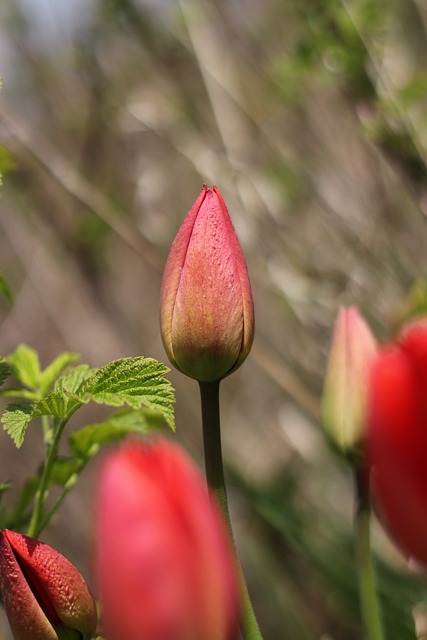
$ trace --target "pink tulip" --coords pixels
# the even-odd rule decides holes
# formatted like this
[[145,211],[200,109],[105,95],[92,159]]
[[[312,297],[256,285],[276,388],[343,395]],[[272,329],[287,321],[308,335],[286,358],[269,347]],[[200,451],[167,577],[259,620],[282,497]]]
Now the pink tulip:
[[372,470],[372,483],[373,497],[382,521],[396,542],[407,555],[411,556],[427,567],[427,355],[427,320],[410,325],[396,342],[383,348],[372,370],[371,383],[371,406],[368,436],[368,455]]
[[96,631],[97,617],[95,603],[81,574],[67,559],[47,544],[12,531],[7,530],[0,533],[0,581],[2,596],[10,626],[15,640],[90,640]]
[[217,187],[210,189],[204,186],[196,201],[190,210],[173,243],[167,260],[162,283],[160,313],[162,339],[169,359],[181,372],[200,381],[211,381],[221,379],[239,367],[248,355],[252,344],[254,328],[253,302],[249,277],[244,257],[223,199]]
[[335,445],[344,453],[350,453],[360,444],[366,428],[367,414],[367,404],[370,368],[377,351],[377,345],[373,334],[356,307],[340,309],[335,323],[329,357],[322,401],[322,422],[327,434]]
[[103,615],[103,636],[108,640],[234,640],[238,623],[238,584],[233,556],[223,524],[207,493],[202,477],[185,453],[170,441],[158,439],[150,444],[134,441],[115,451],[107,458],[101,471],[97,495],[96,548],[96,569]]

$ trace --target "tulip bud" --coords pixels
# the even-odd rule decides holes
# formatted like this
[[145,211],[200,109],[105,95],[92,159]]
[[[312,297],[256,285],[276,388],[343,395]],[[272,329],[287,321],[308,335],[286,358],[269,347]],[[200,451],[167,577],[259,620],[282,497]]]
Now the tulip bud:
[[101,470],[97,492],[96,557],[97,580],[103,615],[103,636],[108,640],[220,640],[231,640],[236,637],[239,614],[238,585],[234,560],[221,518],[207,492],[204,481],[192,462],[183,451],[169,441],[159,439],[150,444],[132,441],[110,454]]
[[39,541],[9,530],[0,531],[0,585],[4,604],[14,640],[90,640],[96,631],[97,617],[95,603],[81,574],[66,558],[49,546]]
[[335,445],[344,453],[351,453],[360,442],[366,426],[369,371],[377,350],[376,342],[368,326],[355,307],[347,309],[340,308],[335,324],[326,375],[322,400],[322,420],[325,431]]
[[403,552],[417,560],[427,568],[427,406],[427,321],[413,323],[404,331],[396,342],[381,349],[372,369],[367,450],[368,458],[372,470],[371,483],[374,503],[382,522]]
[[210,189],[204,186],[196,201],[190,210],[173,243],[166,263],[161,290],[160,319],[162,338],[169,360],[184,374],[203,382],[219,380],[238,368],[248,355],[252,344],[254,328],[253,302],[249,277],[245,260],[223,199],[217,187]]

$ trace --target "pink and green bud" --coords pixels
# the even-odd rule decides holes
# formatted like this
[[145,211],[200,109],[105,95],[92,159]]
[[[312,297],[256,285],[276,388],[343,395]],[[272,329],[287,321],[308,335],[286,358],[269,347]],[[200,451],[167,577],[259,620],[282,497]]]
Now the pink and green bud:
[[334,328],[322,399],[322,421],[327,434],[335,445],[344,453],[351,453],[359,444],[365,433],[367,417],[367,405],[370,368],[377,351],[377,344],[370,329],[355,307],[347,309],[341,308],[338,314]]
[[211,189],[204,186],[182,225],[172,245],[167,261],[162,282],[160,312],[161,333],[166,352],[171,362],[183,373],[202,382],[222,379],[240,366],[247,356],[252,344],[254,329],[254,316],[251,286],[245,260],[225,203],[217,187]]
[[223,522],[214,502],[207,492],[205,481],[191,459],[176,445],[167,440],[159,439],[149,443],[134,440],[111,453],[103,465],[98,483],[95,564],[102,612],[102,635],[107,640],[236,640],[240,615],[239,581],[234,557]]
[[82,575],[66,558],[49,546],[37,540],[9,530],[0,531],[0,582],[2,597],[14,640],[89,640],[95,634],[97,619],[95,602]]

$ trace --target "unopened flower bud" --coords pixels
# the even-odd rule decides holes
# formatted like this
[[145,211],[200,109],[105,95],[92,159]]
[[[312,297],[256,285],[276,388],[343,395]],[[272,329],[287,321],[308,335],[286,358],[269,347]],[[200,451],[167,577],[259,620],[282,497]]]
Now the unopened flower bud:
[[101,470],[96,501],[97,508],[95,561],[100,599],[103,611],[103,634],[107,640],[236,640],[240,610],[238,577],[233,553],[230,547],[224,524],[213,501],[207,493],[205,483],[194,464],[180,448],[167,440],[158,439],[150,444],[132,441],[111,453]]
[[370,368],[377,351],[376,341],[370,329],[355,307],[348,309],[341,308],[338,314],[334,328],[322,400],[322,420],[325,431],[335,445],[344,453],[351,453],[360,442],[366,429],[368,392]]
[[254,329],[253,299],[246,263],[226,206],[217,186],[211,189],[204,186],[196,201],[190,210],[173,243],[167,261],[162,282],[160,316],[162,339],[169,359],[184,374],[203,382],[221,379],[239,367],[248,355],[252,344]]
[[82,575],[64,556],[49,546],[37,540],[9,530],[0,531],[0,582],[2,597],[14,640],[89,640],[95,633],[97,621],[95,602]]

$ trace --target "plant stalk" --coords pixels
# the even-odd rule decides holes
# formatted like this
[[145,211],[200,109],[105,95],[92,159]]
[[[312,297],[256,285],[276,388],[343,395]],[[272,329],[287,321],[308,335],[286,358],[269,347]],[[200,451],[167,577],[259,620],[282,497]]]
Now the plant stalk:
[[220,424],[219,390],[220,380],[212,382],[199,382],[201,400],[204,450],[206,475],[209,486],[222,512],[227,528],[231,546],[234,551],[237,568],[239,573],[242,597],[243,615],[241,630],[244,640],[263,640],[256,618],[249,595],[235,544],[229,511],[223,467]]
[[356,561],[361,612],[367,640],[384,640],[384,635],[374,569],[370,539],[370,518],[371,510],[368,481],[361,469],[355,469],[356,505],[354,519],[354,532]]
[[[51,440],[45,441],[47,454],[45,460],[39,486],[35,498],[35,502],[29,526],[27,530],[27,535],[31,537],[37,538],[50,519],[54,512],[52,508],[48,518],[44,517],[44,507],[53,466],[57,456],[59,444],[64,429],[72,415],[79,406],[75,405],[64,419],[54,424],[54,434]],[[59,501],[56,508],[59,507],[62,501]]]

